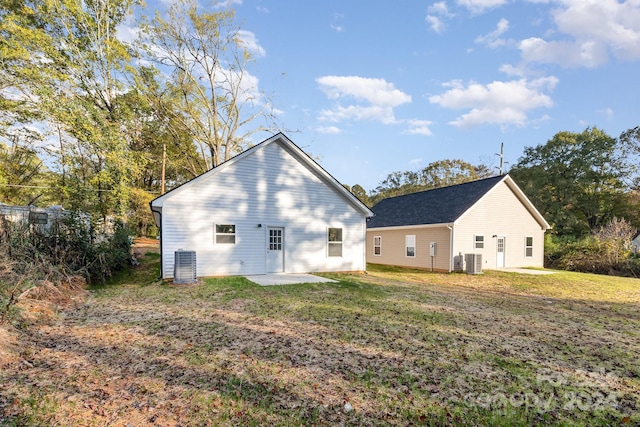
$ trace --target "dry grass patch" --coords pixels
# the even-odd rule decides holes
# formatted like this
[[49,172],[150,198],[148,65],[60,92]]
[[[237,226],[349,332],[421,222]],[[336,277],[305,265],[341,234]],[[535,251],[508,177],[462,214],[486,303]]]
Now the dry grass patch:
[[118,278],[118,283],[95,289],[85,304],[65,312],[56,322],[30,329],[19,337],[23,350],[21,358],[2,371],[0,390],[0,417],[6,424],[143,425],[553,425],[640,424],[640,335],[640,281],[561,273],[550,276],[529,276],[492,271],[480,276],[434,274],[372,266],[368,275],[329,275],[340,283],[258,287],[243,278],[214,279],[196,287],[175,287],[156,282],[157,255],[148,253],[138,269]]

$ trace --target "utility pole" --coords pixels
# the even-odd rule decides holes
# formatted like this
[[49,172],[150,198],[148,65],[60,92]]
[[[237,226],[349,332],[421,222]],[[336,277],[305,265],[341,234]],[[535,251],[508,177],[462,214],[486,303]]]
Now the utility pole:
[[165,192],[165,174],[166,154],[166,144],[163,144],[162,166],[161,189],[161,194],[162,196]]
[[499,174],[502,175],[503,174],[504,158],[504,143],[501,143],[501,150],[499,154],[497,152],[496,155],[500,157],[500,159]]

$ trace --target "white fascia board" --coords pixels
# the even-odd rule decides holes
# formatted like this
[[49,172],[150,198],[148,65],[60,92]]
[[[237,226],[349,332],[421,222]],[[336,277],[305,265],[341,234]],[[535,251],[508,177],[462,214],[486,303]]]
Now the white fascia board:
[[331,186],[367,217],[372,217],[375,215],[369,208],[350,192],[307,154],[282,133],[279,133],[271,137],[212,169],[198,176],[176,188],[157,198],[151,202],[151,207],[161,207],[166,199],[192,185],[196,184],[202,180],[222,170],[254,152],[254,151],[266,146],[276,141],[281,141],[284,145],[298,160],[317,173],[323,179],[325,183]]
[[506,175],[492,187],[483,195],[471,206],[457,218],[454,222],[454,224],[459,224],[462,219],[471,211],[491,192],[496,188],[497,188],[500,183],[504,182],[508,175]]
[[509,187],[516,195],[536,219],[540,224],[544,230],[550,229],[551,225],[546,221],[542,215],[515,182],[508,174],[506,177],[505,182]]
[[330,185],[345,198],[355,207],[364,213],[366,217],[373,217],[375,214],[362,202],[349,191],[306,153],[296,145],[283,134],[278,134],[280,140],[294,153],[298,160],[304,163],[318,174],[323,179],[325,183]]
[[215,174],[235,163],[241,159],[249,155],[259,148],[268,145],[283,136],[282,134],[278,134],[250,148],[204,173],[203,173],[159,197],[150,202],[152,207],[161,207],[166,199],[203,180],[214,174]]
[[454,224],[458,224],[466,216],[468,212],[472,211],[475,207],[478,204],[493,191],[503,182],[514,192],[516,196],[525,207],[532,215],[544,230],[552,228],[551,227],[515,182],[507,173],[503,178],[499,181],[481,197],[474,204],[455,220]]

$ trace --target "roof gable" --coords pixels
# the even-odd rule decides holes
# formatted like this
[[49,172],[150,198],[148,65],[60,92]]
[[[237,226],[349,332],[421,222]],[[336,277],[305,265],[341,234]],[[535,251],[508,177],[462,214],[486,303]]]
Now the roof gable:
[[381,201],[372,208],[376,216],[370,219],[367,224],[367,228],[441,224],[451,224],[459,219],[501,182],[505,182],[529,211],[544,228],[550,228],[549,225],[508,175],[502,175],[456,185],[429,190],[385,199]]
[[271,144],[278,144],[295,159],[302,164],[314,174],[326,185],[334,191],[339,194],[350,204],[363,213],[367,217],[373,216],[373,212],[308,155],[281,132],[248,149],[227,161],[158,197],[150,202],[151,208],[161,208],[165,201],[188,188],[204,180],[207,180],[236,163]]

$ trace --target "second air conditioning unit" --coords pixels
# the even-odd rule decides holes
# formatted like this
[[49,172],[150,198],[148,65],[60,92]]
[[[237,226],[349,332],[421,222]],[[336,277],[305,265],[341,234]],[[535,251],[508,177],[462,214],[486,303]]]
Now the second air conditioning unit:
[[465,254],[466,274],[482,274],[482,254]]

